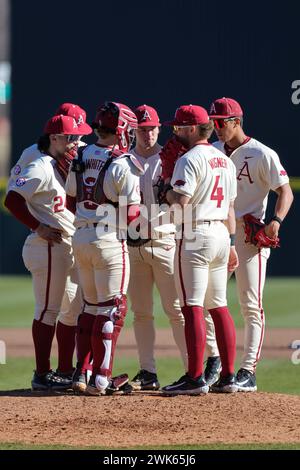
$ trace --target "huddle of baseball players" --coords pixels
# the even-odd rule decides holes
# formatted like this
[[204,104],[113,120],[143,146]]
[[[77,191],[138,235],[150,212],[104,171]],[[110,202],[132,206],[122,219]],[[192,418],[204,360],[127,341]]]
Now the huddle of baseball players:
[[[276,152],[245,133],[243,126],[243,111],[239,103],[230,97],[213,100],[209,113],[199,105],[185,105],[178,107],[172,120],[162,124],[172,129],[173,134],[163,147],[158,142],[161,124],[156,108],[143,104],[133,110],[124,104],[108,101],[98,107],[94,120],[89,126],[84,109],[72,103],[63,103],[47,122],[37,142],[24,150],[11,172],[5,202],[7,209],[31,231],[23,247],[23,262],[32,275],[35,302],[35,309],[32,329],[36,366],[31,383],[33,391],[68,390],[95,396],[132,393],[136,390],[160,391],[164,395],[201,395],[210,392],[228,393],[257,391],[256,368],[262,349],[265,321],[262,301],[267,262],[272,247],[278,245],[280,227],[294,201],[288,176]],[[161,389],[156,368],[153,287],[155,283],[182,359],[183,376]],[[131,381],[125,374],[113,377],[115,347],[127,313],[127,291],[130,297],[140,369]],[[234,323],[227,305],[227,281],[235,273],[237,293],[244,322],[244,351],[239,370],[235,374],[236,336]],[[270,190],[277,192],[274,216],[264,223]],[[56,371],[51,368],[50,359],[55,330],[58,344],[58,363]],[[81,139],[94,132],[96,142],[87,146]],[[218,141],[208,143],[214,131]],[[74,349],[78,363],[73,368]],[[208,359],[204,364],[205,347]],[[258,224],[248,224],[249,218]],[[258,234],[256,226],[263,227]]]

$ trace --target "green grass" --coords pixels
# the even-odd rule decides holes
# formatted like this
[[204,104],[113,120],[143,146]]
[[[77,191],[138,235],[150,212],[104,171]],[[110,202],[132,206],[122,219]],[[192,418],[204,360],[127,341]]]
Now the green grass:
[[[266,322],[268,327],[291,327],[300,328],[300,313],[299,298],[300,278],[269,278],[266,283],[264,297],[264,307],[266,315]],[[0,294],[1,302],[0,327],[30,327],[32,321],[34,306],[33,294],[30,276],[0,276]],[[235,281],[231,280],[228,285],[228,302],[235,321],[236,327],[243,327],[243,319],[239,311],[239,307],[236,296],[236,290]],[[167,318],[163,311],[157,290],[155,288],[154,298],[156,326],[163,328],[169,327],[169,323]],[[133,316],[130,310],[126,320],[126,327],[131,327]]]
[[[280,359],[262,359],[259,364],[257,371],[257,379],[259,391],[282,393],[300,395],[300,366],[293,365],[289,360]],[[29,388],[34,368],[34,358],[8,358],[6,365],[0,365],[0,390],[11,390]],[[160,382],[162,386],[172,382],[180,377],[183,373],[180,359],[168,357],[161,357],[157,359],[157,371]],[[131,379],[136,373],[138,369],[138,363],[137,358],[125,357],[121,357],[117,356],[113,373],[116,375],[126,372]],[[52,363],[56,368],[56,358]],[[237,368],[239,364],[237,359]]]
[[[244,444],[233,444],[211,443],[213,444],[201,445],[193,445],[171,446],[162,446],[140,447],[131,447],[112,449],[112,454],[114,450],[120,450],[124,449],[129,450],[203,450],[300,450],[300,443],[279,443],[275,444],[271,443],[265,444],[250,443]],[[4,443],[0,443],[0,450],[110,450],[108,448],[92,446],[88,447],[78,447],[63,445],[39,445],[25,444],[21,442],[9,443]]]

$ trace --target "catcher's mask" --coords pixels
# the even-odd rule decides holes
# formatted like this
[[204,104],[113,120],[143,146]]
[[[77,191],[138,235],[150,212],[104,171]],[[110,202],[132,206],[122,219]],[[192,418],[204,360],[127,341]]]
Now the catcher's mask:
[[124,152],[127,152],[131,147],[133,143],[135,135],[135,129],[137,129],[138,125],[136,116],[132,110],[124,104],[112,102],[106,102],[97,109],[96,117],[92,124],[93,129],[101,129],[107,132],[117,135],[119,149]]

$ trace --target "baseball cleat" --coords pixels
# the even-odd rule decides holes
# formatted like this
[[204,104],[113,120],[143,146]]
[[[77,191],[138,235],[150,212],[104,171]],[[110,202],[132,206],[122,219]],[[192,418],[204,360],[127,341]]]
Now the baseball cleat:
[[133,379],[131,380],[130,385],[132,386],[133,390],[150,390],[154,391],[159,389],[161,387],[160,386],[156,373],[149,372],[145,369],[141,369]]
[[217,382],[219,378],[221,369],[221,361],[219,356],[215,356],[217,357],[208,357],[206,363],[206,369],[205,367],[204,375],[206,383],[210,386]]
[[35,370],[31,383],[32,391],[56,391],[65,390],[70,388],[70,384],[68,380],[66,380],[60,377],[50,370],[47,374],[38,375]]
[[224,377],[221,376],[217,382],[213,384],[210,388],[211,391],[217,393],[234,393],[238,391],[238,388],[236,382],[236,378],[234,374],[230,374]]
[[98,389],[95,382],[96,376],[92,375],[89,380],[88,384],[86,388],[86,393],[89,395],[96,396],[100,396],[105,395],[105,389]]
[[194,395],[207,394],[209,391],[209,387],[206,383],[203,374],[196,379],[191,378],[187,373],[186,375],[182,376],[179,380],[175,382],[170,385],[166,386],[161,389],[164,395]]
[[71,389],[72,387],[72,378],[74,370],[70,373],[64,373],[57,370],[52,372],[52,377],[59,378],[65,385],[66,389]]
[[87,372],[91,372],[90,371],[82,372],[81,369],[77,368],[74,372],[72,380],[72,388],[74,392],[84,393],[86,391],[87,387],[88,380],[87,379]]
[[236,380],[237,387],[239,392],[253,392],[257,391],[256,378],[255,374],[245,369],[241,368],[237,373]]

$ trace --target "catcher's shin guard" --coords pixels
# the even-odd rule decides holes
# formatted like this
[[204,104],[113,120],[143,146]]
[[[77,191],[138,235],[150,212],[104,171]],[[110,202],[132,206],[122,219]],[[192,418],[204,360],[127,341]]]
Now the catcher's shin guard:
[[93,375],[100,375],[106,377],[111,377],[111,375],[113,364],[113,359],[117,340],[122,327],[123,327],[124,321],[127,311],[127,303],[125,295],[120,295],[109,301],[97,304],[100,306],[106,306],[111,305],[112,307],[109,316],[98,315],[95,321],[92,336],[93,362]]

